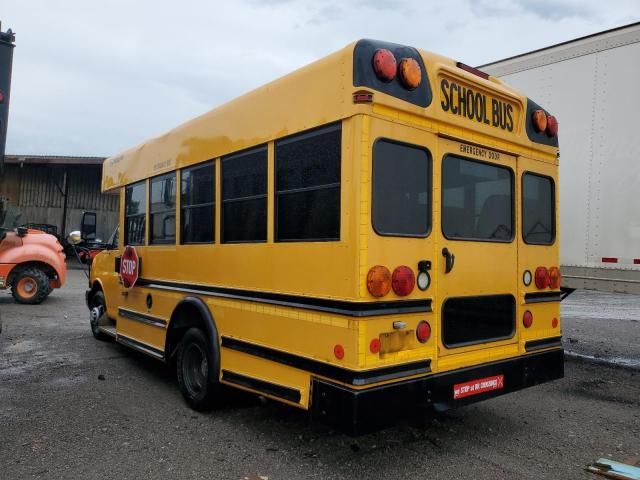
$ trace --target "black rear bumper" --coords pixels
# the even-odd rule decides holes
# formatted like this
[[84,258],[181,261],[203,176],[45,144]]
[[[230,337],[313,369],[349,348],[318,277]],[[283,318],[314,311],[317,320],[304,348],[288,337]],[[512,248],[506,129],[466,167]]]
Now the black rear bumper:
[[[339,427],[348,433],[356,435],[388,425],[398,419],[429,409],[443,411],[501,395],[564,377],[564,351],[560,348],[513,359],[436,374],[425,377],[362,390],[356,390],[314,378],[311,410],[314,417]],[[502,376],[502,387],[454,399],[454,385],[497,376]]]

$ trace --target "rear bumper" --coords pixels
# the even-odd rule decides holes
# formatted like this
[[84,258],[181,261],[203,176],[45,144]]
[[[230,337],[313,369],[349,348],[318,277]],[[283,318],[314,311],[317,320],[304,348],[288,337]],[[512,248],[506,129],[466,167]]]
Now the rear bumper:
[[[362,390],[356,390],[317,379],[313,379],[313,391],[311,411],[314,417],[339,427],[348,433],[356,435],[387,425],[400,418],[429,409],[443,411],[512,392],[564,377],[564,351],[560,348],[528,355],[513,359],[436,374],[421,378]],[[454,398],[454,385],[502,375],[503,383],[501,388],[468,395],[461,398]]]

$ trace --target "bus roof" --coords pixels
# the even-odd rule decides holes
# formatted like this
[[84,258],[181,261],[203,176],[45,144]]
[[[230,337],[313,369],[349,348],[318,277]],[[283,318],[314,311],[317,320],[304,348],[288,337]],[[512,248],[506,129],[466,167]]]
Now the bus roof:
[[[528,138],[521,120],[527,109],[527,99],[494,77],[482,78],[468,66],[466,70],[453,60],[427,52],[397,45],[399,49],[415,51],[424,64],[428,81],[427,86],[433,94],[426,106],[415,104],[374,89],[365,89],[374,94],[373,101],[366,103],[355,103],[353,94],[364,89],[353,85],[357,68],[370,68],[370,60],[354,62],[354,50],[363,42],[373,45],[396,45],[361,39],[334,53],[256,89],[137,146],[106,159],[103,168],[102,190],[108,191],[164,173],[242,150],[311,128],[359,114],[391,115],[394,121],[402,121],[442,132],[448,123],[452,131],[463,140],[468,130],[470,141],[505,150],[517,150],[518,147],[547,154],[548,158],[555,157],[556,148],[534,143]],[[468,86],[477,92],[486,92],[489,97],[513,105],[516,112],[513,131],[488,127],[480,121],[461,124],[461,119],[448,114],[440,107],[441,99],[440,85],[436,83],[442,75]]]

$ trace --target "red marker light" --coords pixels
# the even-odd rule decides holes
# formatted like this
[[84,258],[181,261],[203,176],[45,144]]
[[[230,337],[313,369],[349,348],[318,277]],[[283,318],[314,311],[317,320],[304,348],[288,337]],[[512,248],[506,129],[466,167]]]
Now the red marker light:
[[556,289],[560,288],[561,280],[561,275],[560,271],[558,267],[551,267],[549,270],[549,284],[550,288],[555,289]]
[[381,347],[381,343],[379,339],[375,338],[371,340],[370,345],[370,349],[371,353],[376,354],[380,352]]
[[393,53],[387,49],[379,49],[374,53],[373,60],[373,65],[374,71],[379,79],[385,82],[390,82],[395,78],[397,70],[397,62]]
[[525,311],[523,315],[523,324],[525,328],[529,328],[532,326],[533,320],[533,316],[531,312],[529,311]]
[[550,279],[549,272],[546,267],[540,267],[536,268],[535,275],[535,284],[538,289],[543,289],[547,288],[550,284]]
[[555,116],[548,116],[547,118],[546,133],[548,137],[553,137],[557,136],[558,132],[558,122]]
[[431,329],[429,323],[425,321],[421,321],[418,325],[416,329],[416,334],[417,338],[421,343],[425,343],[429,340],[431,333]]
[[0,104],[4,103],[4,94],[1,90],[0,93]]
[[555,316],[552,320],[552,328],[557,328],[559,323],[558,318],[555,318]]
[[344,358],[345,353],[343,345],[337,344],[334,346],[334,354],[336,358],[340,360]]

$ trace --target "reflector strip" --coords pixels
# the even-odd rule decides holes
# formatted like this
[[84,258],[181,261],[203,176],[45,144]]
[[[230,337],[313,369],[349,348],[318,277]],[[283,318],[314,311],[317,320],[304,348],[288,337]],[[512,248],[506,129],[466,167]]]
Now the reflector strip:
[[616,257],[602,257],[602,263],[618,263],[618,258]]
[[458,399],[473,395],[480,394],[489,391],[503,389],[504,387],[504,375],[498,375],[475,380],[453,385],[453,398]]

